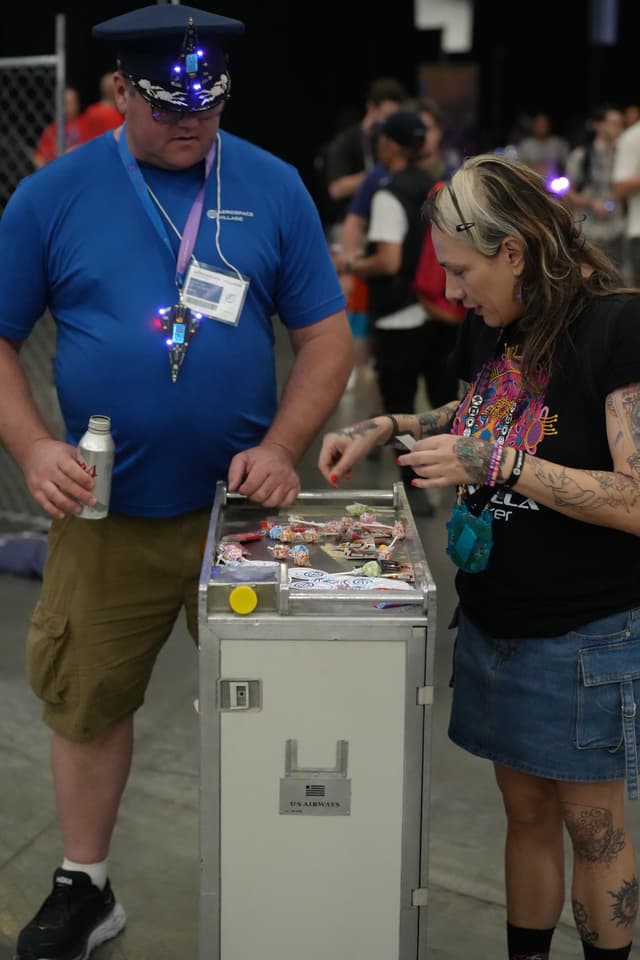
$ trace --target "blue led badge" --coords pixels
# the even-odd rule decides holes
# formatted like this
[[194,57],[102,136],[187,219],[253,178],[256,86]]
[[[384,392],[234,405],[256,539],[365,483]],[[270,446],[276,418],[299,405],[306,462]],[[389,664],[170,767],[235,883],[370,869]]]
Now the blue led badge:
[[186,328],[184,322],[176,322],[173,324],[172,339],[175,344],[181,344],[185,343],[185,332]]

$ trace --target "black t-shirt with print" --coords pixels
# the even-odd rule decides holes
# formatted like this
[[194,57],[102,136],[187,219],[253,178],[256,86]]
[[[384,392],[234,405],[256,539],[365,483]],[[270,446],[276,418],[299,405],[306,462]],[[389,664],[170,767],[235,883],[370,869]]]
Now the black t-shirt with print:
[[[521,349],[517,323],[500,331],[486,326],[481,318],[470,312],[464,323],[457,349],[458,376],[473,385],[486,361],[490,364],[484,402],[473,427],[473,435],[493,440],[516,399],[517,405],[506,443],[556,464],[581,469],[612,471],[605,421],[605,399],[611,391],[640,381],[640,296],[618,294],[599,299],[574,323],[554,365],[554,372],[540,395],[522,393],[520,369]],[[495,637],[556,636],[617,611],[640,606],[640,540],[631,534],[575,520],[504,487],[497,489],[492,501],[494,543],[487,570],[478,574],[457,573],[456,584],[462,611],[481,628]],[[471,390],[461,403],[451,432],[462,433]]]

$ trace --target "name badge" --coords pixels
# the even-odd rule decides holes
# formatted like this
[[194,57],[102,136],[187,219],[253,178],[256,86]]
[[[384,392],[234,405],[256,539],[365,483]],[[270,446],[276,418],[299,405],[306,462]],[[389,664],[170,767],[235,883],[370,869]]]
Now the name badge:
[[249,281],[236,274],[200,263],[192,263],[187,272],[180,296],[181,302],[186,306],[201,313],[207,317],[225,323],[237,326],[249,285]]

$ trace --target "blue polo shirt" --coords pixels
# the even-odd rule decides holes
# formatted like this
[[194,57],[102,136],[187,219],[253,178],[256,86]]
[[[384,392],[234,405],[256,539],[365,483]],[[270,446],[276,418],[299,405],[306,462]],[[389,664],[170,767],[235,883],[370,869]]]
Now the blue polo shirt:
[[[163,517],[209,506],[218,480],[225,479],[232,455],[260,442],[277,410],[277,388],[273,350],[275,316],[290,330],[313,324],[342,309],[345,305],[315,205],[294,167],[230,133],[221,132],[221,196],[218,208],[215,168],[207,180],[203,212],[194,252],[201,263],[225,267],[215,244],[217,221],[221,255],[250,281],[238,326],[205,319],[189,347],[177,382],[171,382],[165,338],[154,323],[160,308],[177,302],[175,255],[163,241],[139,199],[110,132],[70,152],[21,182],[0,221],[0,336],[23,340],[47,308],[58,326],[55,377],[69,443],[77,443],[93,413],[111,416],[116,453],[110,509],[129,515]],[[141,171],[174,224],[182,231],[203,176],[201,166],[177,174],[142,164]],[[167,233],[176,251],[179,240],[167,224]]]

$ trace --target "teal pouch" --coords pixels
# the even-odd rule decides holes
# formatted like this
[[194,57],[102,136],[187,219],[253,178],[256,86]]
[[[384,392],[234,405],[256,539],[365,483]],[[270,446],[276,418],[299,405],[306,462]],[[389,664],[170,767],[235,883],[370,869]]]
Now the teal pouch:
[[446,525],[448,537],[447,553],[458,567],[465,572],[472,573],[483,572],[487,567],[493,543],[491,510],[485,506],[479,514],[474,514],[469,508],[467,502],[455,503],[451,516]]

